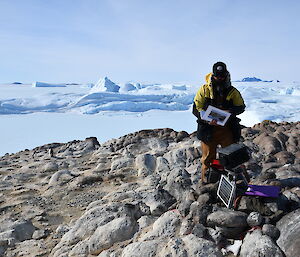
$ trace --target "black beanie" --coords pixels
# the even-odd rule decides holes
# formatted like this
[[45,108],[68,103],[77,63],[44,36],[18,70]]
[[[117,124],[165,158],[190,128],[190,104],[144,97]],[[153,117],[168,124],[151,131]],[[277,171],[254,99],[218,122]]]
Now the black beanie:
[[213,67],[213,75],[216,76],[224,76],[224,77],[226,76],[228,71],[227,70],[226,64],[222,62],[218,62],[214,64]]

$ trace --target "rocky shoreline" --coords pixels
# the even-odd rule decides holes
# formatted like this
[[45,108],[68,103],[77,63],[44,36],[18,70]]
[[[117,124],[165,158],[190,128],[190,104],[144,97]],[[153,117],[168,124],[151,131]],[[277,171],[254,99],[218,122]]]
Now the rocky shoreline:
[[265,121],[250,128],[242,129],[243,143],[252,150],[252,159],[245,164],[251,179],[251,184],[280,186],[281,190],[279,197],[274,199],[243,196],[235,210],[227,209],[216,196],[217,184],[199,185],[201,152],[200,145],[195,133],[177,132],[169,128],[140,131],[99,144],[96,138],[88,138],[83,141],[74,141],[66,143],[54,143],[0,157],[0,256],[51,256],[55,257],[76,256],[126,257],[143,256],[272,256],[300,256],[300,122],[290,123],[278,123]]

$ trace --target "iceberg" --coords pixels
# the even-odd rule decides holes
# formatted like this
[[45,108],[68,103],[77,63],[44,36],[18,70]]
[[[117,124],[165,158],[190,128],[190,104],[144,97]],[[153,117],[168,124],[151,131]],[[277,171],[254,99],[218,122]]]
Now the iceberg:
[[66,84],[53,84],[41,82],[34,82],[33,84],[32,82],[32,87],[66,87]]
[[105,92],[113,92],[115,93],[119,92],[120,87],[106,77],[104,78],[99,80],[95,86],[91,89],[90,93]]

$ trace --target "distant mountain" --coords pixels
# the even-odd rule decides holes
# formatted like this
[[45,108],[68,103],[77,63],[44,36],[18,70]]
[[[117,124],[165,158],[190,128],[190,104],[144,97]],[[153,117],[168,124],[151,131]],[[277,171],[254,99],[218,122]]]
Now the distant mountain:
[[261,79],[254,77],[245,77],[247,78],[243,78],[241,82],[258,82],[263,81]]
[[[270,81],[259,79],[261,78],[251,77],[246,77],[241,80],[235,81],[238,82],[273,82],[273,80],[268,80]],[[276,81],[279,82],[279,80]]]

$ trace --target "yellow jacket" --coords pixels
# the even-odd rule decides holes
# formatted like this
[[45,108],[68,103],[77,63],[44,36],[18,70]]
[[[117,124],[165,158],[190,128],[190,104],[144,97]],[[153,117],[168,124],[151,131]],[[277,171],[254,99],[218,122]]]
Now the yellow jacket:
[[[198,111],[204,110],[206,109],[208,104],[212,104],[211,103],[215,97],[214,96],[213,88],[211,83],[212,73],[210,73],[206,75],[206,84],[202,85],[201,87],[194,98],[194,103],[197,110]],[[225,106],[226,109],[232,110],[232,114],[233,113],[237,115],[243,112],[245,108],[244,100],[243,99],[239,91],[231,85],[230,80],[230,76],[229,74],[226,83],[229,85],[228,90],[226,97]]]

